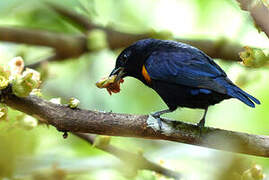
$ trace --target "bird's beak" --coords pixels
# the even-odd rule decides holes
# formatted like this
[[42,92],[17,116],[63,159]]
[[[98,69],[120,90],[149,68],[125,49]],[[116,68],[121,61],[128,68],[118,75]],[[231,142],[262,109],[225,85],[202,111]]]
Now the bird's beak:
[[116,82],[122,79],[123,75],[125,74],[124,69],[123,67],[118,67],[120,68],[115,68],[111,73],[109,76],[110,77],[114,75],[116,75],[115,82]]

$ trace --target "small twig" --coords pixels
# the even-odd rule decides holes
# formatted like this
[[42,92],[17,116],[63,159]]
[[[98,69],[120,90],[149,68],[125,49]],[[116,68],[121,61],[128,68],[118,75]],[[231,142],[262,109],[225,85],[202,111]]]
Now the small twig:
[[[178,173],[162,167],[162,166],[159,165],[149,161],[144,157],[141,155],[133,153],[123,150],[111,145],[108,145],[104,146],[98,146],[97,148],[108,153],[113,155],[121,160],[125,163],[132,167],[136,170],[144,169],[151,170],[169,177],[172,177],[176,179],[180,179],[181,175]],[[95,138],[93,135],[82,133],[72,133],[79,137],[85,140],[90,144],[93,145]]]
[[269,11],[268,7],[267,7],[263,4],[262,0],[257,1],[255,0],[237,0],[238,3],[240,3],[241,8],[246,11],[249,11],[256,25],[262,29],[264,31],[268,38],[269,38],[269,21],[268,23],[269,17]]
[[50,56],[42,59],[36,62],[25,66],[25,68],[30,68],[35,69],[37,68],[42,64],[50,62],[57,60],[59,59],[57,58],[61,59],[60,58],[57,54],[54,54]]
[[89,19],[82,15],[74,12],[75,11],[70,11],[63,7],[50,2],[47,2],[46,4],[55,11],[65,17],[72,21],[86,30],[90,30],[96,28],[96,26],[89,21]]

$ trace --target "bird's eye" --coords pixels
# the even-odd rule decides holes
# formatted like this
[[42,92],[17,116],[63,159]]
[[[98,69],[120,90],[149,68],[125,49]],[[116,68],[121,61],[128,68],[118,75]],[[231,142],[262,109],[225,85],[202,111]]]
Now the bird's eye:
[[125,63],[126,63],[126,62],[128,58],[126,54],[125,53],[122,57],[122,62]]

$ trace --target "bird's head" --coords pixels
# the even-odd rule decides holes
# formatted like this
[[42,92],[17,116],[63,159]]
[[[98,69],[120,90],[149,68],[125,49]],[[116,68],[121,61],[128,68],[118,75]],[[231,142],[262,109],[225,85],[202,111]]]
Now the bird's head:
[[156,44],[158,47],[158,44],[159,40],[151,39],[143,39],[145,40],[140,40],[123,50],[117,58],[115,66],[109,76],[100,80],[96,83],[97,87],[101,88],[105,88],[108,90],[109,94],[116,93],[120,91],[120,83],[122,83],[124,77],[129,76],[136,78],[140,80],[146,84],[149,85],[149,80],[150,80],[149,76],[146,71],[144,64],[147,59],[156,48]]
[[140,40],[123,50],[117,58],[115,66],[110,75],[111,76],[115,75],[117,76],[116,80],[119,80],[127,76],[131,76],[137,78],[141,80],[142,76],[141,72],[144,64],[149,55],[152,53],[153,49],[154,46],[152,46],[156,40],[154,39],[146,39],[144,40]]

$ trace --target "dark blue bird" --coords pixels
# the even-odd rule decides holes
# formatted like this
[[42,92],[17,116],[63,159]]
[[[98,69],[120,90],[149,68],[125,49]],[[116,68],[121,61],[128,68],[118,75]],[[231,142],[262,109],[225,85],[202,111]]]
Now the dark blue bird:
[[251,107],[255,107],[255,103],[260,104],[259,100],[248,94],[238,87],[229,79],[224,71],[208,56],[200,50],[196,48],[186,44],[178,42],[166,40],[146,39],[137,42],[123,50],[117,59],[115,68],[110,75],[117,75],[117,81],[127,76],[135,77],[141,81],[146,85],[156,91],[167,105],[169,109],[156,112],[152,115],[159,120],[158,121],[160,126],[160,116],[165,113],[171,112],[175,110],[179,107],[183,107],[204,109],[206,111],[198,124],[199,127],[204,127],[207,110],[209,106],[220,102],[225,99],[236,98]]

